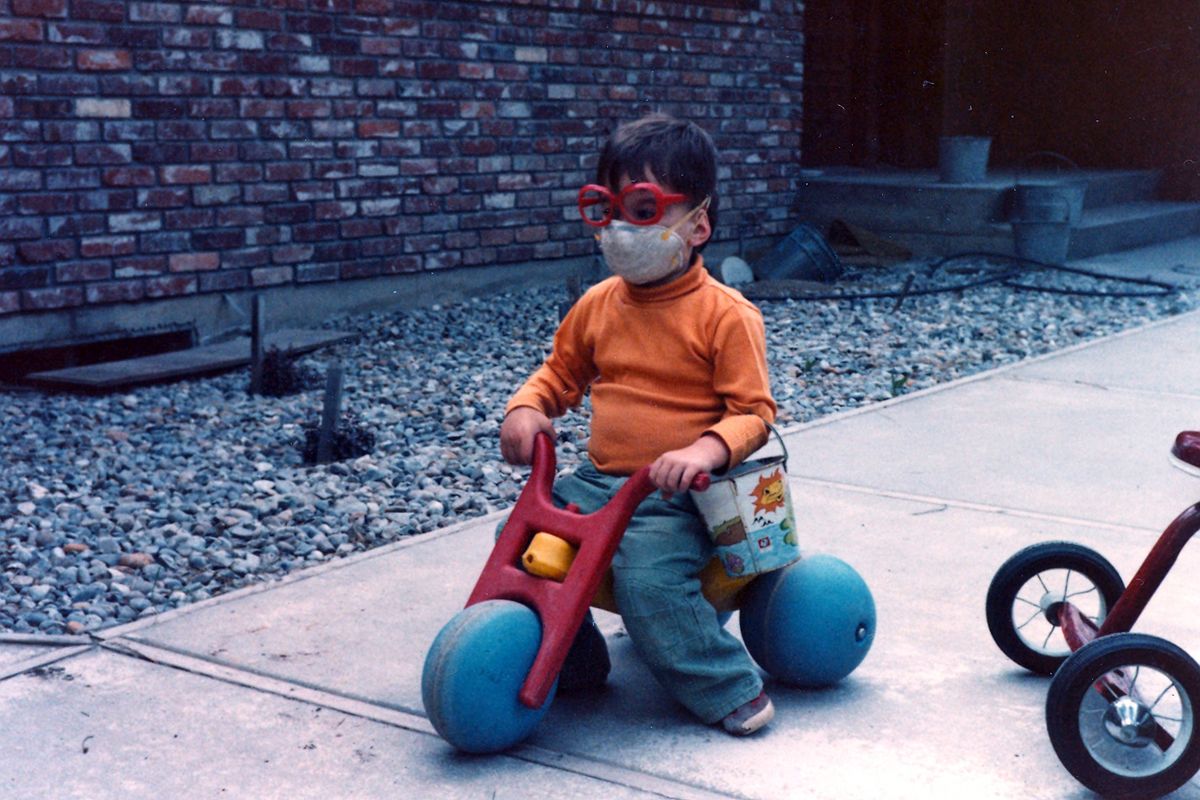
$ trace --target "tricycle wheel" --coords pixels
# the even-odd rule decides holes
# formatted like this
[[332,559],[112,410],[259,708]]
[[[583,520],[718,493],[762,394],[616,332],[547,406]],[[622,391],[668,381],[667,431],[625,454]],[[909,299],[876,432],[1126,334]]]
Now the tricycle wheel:
[[1178,646],[1160,638],[1142,634],[1120,633],[1100,637],[1081,648],[1062,665],[1049,686],[1045,716],[1051,742],[1062,764],[1084,785],[1105,797],[1152,798],[1167,794],[1184,785],[1200,768],[1200,741],[1194,727],[1194,711],[1200,699],[1200,665]]
[[1019,665],[1039,674],[1053,674],[1072,652],[1058,624],[1058,611],[1063,603],[1069,602],[1098,627],[1124,590],[1124,584],[1118,572],[1102,555],[1088,548],[1069,542],[1046,542],[1024,548],[1008,559],[996,573],[989,587],[986,602],[987,623],[992,637],[1002,652]]

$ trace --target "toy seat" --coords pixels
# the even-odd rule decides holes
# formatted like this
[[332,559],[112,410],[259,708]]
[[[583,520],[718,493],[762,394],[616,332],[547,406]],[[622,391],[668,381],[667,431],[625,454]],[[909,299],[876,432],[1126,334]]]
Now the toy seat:
[[1184,431],[1177,435],[1171,452],[1172,456],[1190,467],[1200,470],[1200,431]]

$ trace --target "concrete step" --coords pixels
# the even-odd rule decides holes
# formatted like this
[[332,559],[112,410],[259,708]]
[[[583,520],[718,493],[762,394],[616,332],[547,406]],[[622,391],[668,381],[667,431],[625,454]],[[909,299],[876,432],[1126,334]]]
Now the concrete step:
[[1079,226],[1073,230],[1070,254],[1073,258],[1085,257],[1190,236],[1200,231],[1200,203],[1160,202],[1145,201],[1110,205],[1099,208],[1086,209]]
[[1088,184],[1084,199],[1084,208],[1095,208],[1117,204],[1156,200],[1163,173],[1158,170],[1131,170],[1099,173],[1092,173],[1086,179]]
[[1083,204],[1089,208],[1121,203],[1153,200],[1161,174],[1152,170],[1083,171],[1072,173],[994,171],[983,182],[966,184],[941,183],[933,171],[822,170],[805,172],[793,207],[804,221],[822,228],[834,219],[842,219],[878,231],[904,230],[933,231],[966,235],[979,230],[987,222],[1008,222],[1012,215],[1013,189],[1017,181],[1032,183],[1087,183]]
[[[159,354],[27,374],[24,381],[38,387],[81,392],[103,392],[184,378],[214,374],[249,364],[251,360],[251,340],[244,336],[228,341]],[[327,346],[355,340],[356,334],[338,331],[301,329],[283,329],[266,334],[263,344],[264,350],[274,348],[291,355],[306,353]]]
[[1072,236],[1071,258],[1084,257],[1187,236],[1200,231],[1200,204],[1156,202],[1154,198],[1162,175],[1156,170],[1083,170],[1067,173],[1000,170],[990,171],[985,181],[968,184],[941,183],[934,171],[890,171],[835,168],[805,171],[793,208],[800,220],[825,231],[833,220],[847,221],[909,248],[918,255],[939,255],[975,251],[1013,253],[1014,249],[1011,225],[1014,185],[1020,183],[1086,182],[1084,213]]
[[[1200,232],[1200,203],[1137,202],[1114,205],[1096,209],[1085,209],[1080,225],[1073,229],[1068,257],[1072,259],[1088,257],[1196,235]],[[984,252],[1011,255],[1016,253],[1012,228],[1008,223],[993,222],[969,232],[904,230],[875,232],[889,240],[903,245],[919,255],[940,256],[966,252]]]

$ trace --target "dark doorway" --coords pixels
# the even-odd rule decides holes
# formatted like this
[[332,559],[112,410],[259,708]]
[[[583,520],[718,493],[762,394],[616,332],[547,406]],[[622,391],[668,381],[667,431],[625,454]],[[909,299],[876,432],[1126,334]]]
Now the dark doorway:
[[802,149],[805,166],[849,165],[930,168],[936,165],[938,138],[942,129],[944,0],[811,0],[805,4],[805,101]]
[[992,136],[992,165],[1020,165],[1035,152],[1052,151],[1066,156],[1083,168],[1153,168],[1165,171],[1172,194],[1200,197],[1200,81],[1200,29],[1194,0],[1167,0],[1139,5],[1117,0],[1049,4],[1028,0],[808,0],[805,5],[804,166],[936,167],[938,137],[946,133]]

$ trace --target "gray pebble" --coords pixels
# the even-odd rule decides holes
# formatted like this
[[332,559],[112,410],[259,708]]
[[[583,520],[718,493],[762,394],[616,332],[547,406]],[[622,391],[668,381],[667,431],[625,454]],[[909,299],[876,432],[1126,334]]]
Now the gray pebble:
[[[302,426],[317,421],[311,392],[283,398],[250,397],[244,372],[143,388],[113,397],[0,392],[0,432],[6,447],[0,494],[0,627],[14,631],[56,631],[69,620],[94,630],[228,592],[232,589],[506,507],[515,501],[529,470],[501,462],[498,436],[505,403],[518,384],[538,366],[554,333],[565,288],[551,287],[425,309],[372,313],[328,321],[328,327],[358,332],[359,341],[304,359],[314,367],[335,356],[346,366],[344,411],[377,438],[370,456],[319,466],[301,464]],[[992,288],[908,297],[898,310],[893,299],[857,302],[757,300],[765,321],[772,388],[783,426],[805,422],[838,411],[887,399],[1195,308],[1193,293],[1150,299],[1095,298]],[[947,275],[921,262],[848,274],[848,281],[902,286],[911,273],[915,290],[947,282]],[[586,457],[588,410],[586,405],[557,421],[559,468],[569,470]],[[1059,286],[1098,287],[1088,278],[1050,274],[1035,277]],[[122,553],[148,553],[156,561],[139,569],[118,566]],[[87,545],[83,553],[66,552],[67,544]]]

